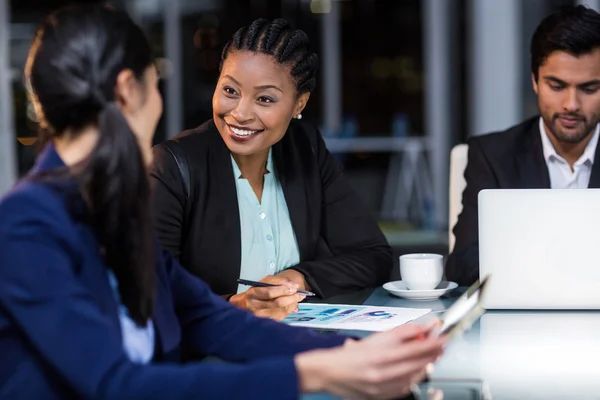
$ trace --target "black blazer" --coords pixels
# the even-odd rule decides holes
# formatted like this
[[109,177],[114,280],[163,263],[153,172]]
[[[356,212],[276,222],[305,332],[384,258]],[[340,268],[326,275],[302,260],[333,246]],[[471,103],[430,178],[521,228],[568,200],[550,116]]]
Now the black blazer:
[[[292,268],[303,274],[310,287],[322,298],[383,283],[390,275],[392,264],[392,251],[376,222],[352,188],[334,159],[328,151],[320,134],[312,127],[293,119],[287,133],[272,149],[275,171],[283,189],[300,253],[300,263]],[[191,185],[191,204],[186,205],[181,174],[171,153],[162,144],[154,147],[154,169],[151,174],[155,182],[154,194],[155,224],[161,245],[181,261],[182,265],[207,282],[218,295],[236,293],[241,261],[241,242],[239,212],[236,189],[229,151],[212,120],[193,130],[185,131],[173,139],[181,145],[190,165]]]
[[[544,158],[539,128],[539,115],[505,131],[472,137],[468,141],[468,163],[464,175],[467,184],[462,197],[463,209],[453,230],[456,240],[453,252],[449,255],[446,265],[446,278],[462,285],[470,285],[479,278],[478,217],[478,193],[484,189],[503,189],[550,188],[549,172]],[[588,188],[600,188],[600,162],[594,162]],[[595,152],[595,160],[599,160],[600,145]]]

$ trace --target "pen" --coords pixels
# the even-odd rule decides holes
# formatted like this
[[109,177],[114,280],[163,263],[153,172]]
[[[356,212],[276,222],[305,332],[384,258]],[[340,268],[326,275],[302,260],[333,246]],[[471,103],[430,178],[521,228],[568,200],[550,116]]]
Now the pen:
[[[270,287],[281,286],[279,285],[271,284],[267,283],[248,280],[242,279],[238,279],[237,282],[244,285],[255,287]],[[301,290],[297,290],[297,293],[303,294],[310,297],[315,296],[316,296],[315,293],[309,292],[311,291]]]

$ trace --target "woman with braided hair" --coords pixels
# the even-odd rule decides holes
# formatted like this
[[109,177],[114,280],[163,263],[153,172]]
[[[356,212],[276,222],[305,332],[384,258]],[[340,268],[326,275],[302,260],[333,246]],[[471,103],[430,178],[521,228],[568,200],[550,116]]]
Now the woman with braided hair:
[[[259,315],[279,319],[296,310],[298,303],[305,298],[296,290],[309,290],[323,298],[382,284],[391,275],[392,251],[375,221],[350,185],[316,129],[300,119],[316,83],[318,56],[310,50],[308,37],[303,31],[292,29],[283,18],[272,21],[258,19],[249,26],[239,29],[223,50],[219,78],[213,97],[213,118],[199,127],[185,132],[155,148],[154,191],[155,226],[161,242],[189,271],[205,280],[214,291],[238,306]],[[237,284],[237,278],[274,283],[277,287],[247,287]]]
[[[405,326],[358,341],[339,335],[323,335],[254,316],[214,295],[203,281],[191,275],[167,252],[163,252],[154,237],[148,172],[153,134],[163,109],[149,46],[143,34],[125,13],[97,4],[64,8],[49,16],[38,31],[28,57],[25,74],[37,115],[45,130],[46,145],[29,175],[0,200],[0,399],[296,399],[300,393],[324,391],[347,398],[390,398],[407,393],[413,383],[423,378],[427,364],[439,357],[446,340],[429,335],[430,327],[413,325]],[[182,362],[184,352],[202,353],[228,362]]]

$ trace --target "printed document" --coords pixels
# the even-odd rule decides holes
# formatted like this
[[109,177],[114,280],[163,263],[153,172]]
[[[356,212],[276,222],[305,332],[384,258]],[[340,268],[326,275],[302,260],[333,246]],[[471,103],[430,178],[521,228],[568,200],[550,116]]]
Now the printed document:
[[430,312],[430,309],[422,309],[391,307],[367,306],[359,306],[332,304],[299,304],[299,312],[291,314],[282,321],[291,325],[325,329],[339,329],[373,331],[385,331],[404,324],[422,316]]

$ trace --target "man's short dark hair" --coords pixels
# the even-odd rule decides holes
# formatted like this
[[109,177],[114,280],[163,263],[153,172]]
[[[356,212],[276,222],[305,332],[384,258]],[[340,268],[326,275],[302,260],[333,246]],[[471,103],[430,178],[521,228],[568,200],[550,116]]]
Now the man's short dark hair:
[[531,70],[537,82],[539,67],[544,64],[549,55],[556,51],[563,51],[578,56],[590,53],[595,49],[600,47],[600,14],[586,6],[581,5],[573,7],[567,7],[546,17],[537,28],[532,38],[530,51],[531,55]]

